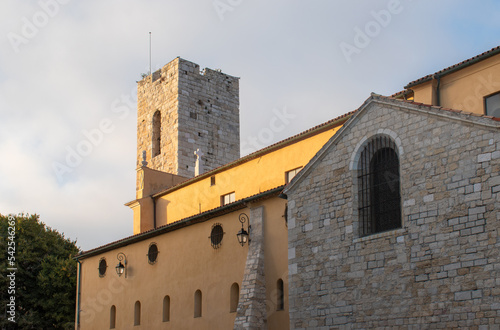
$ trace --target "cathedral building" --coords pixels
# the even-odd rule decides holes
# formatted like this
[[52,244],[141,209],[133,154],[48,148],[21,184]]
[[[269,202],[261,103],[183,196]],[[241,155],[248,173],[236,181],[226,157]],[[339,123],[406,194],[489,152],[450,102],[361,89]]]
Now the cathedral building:
[[500,326],[500,233],[500,46],[480,55],[407,84],[403,91],[390,96],[372,94],[358,109],[241,158],[239,154],[239,79],[214,69],[201,70],[197,64],[178,58],[138,82],[137,158],[136,199],[125,204],[133,211],[133,235],[79,254],[76,329],[284,329],[470,327]]

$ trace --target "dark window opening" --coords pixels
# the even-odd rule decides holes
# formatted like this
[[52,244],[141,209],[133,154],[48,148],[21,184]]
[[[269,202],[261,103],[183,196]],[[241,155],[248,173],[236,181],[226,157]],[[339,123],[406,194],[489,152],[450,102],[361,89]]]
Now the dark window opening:
[[387,137],[383,136],[376,138],[367,145],[361,153],[358,179],[359,189],[359,200],[360,234],[363,236],[386,231],[396,229],[401,227],[401,208],[400,185],[399,162],[394,142]]
[[110,310],[110,329],[115,329],[116,325],[116,308],[113,304]]
[[163,322],[167,322],[170,321],[170,298],[168,295],[164,297],[163,304]]
[[149,247],[147,257],[148,255],[148,261],[151,265],[152,264],[156,263],[158,254],[158,248],[156,244],[157,243],[151,243],[151,245]]
[[215,176],[211,176],[210,181],[210,185],[213,186],[217,183],[216,182]]
[[141,303],[138,301],[136,301],[134,308],[134,326],[140,325],[141,323]]
[[152,141],[152,157],[154,157],[160,154],[161,152],[161,116],[160,111],[156,111],[153,116],[153,121],[152,126],[153,124]]
[[485,115],[500,118],[500,92],[497,93],[486,97],[485,98]]
[[215,249],[218,249],[221,245],[224,233],[221,224],[217,223],[212,226],[212,228],[210,238],[212,247]]
[[233,283],[230,290],[230,313],[236,312],[237,310],[239,299],[239,286],[237,283]]
[[285,224],[287,225],[288,221],[288,203],[286,203],[285,206],[284,214],[283,216],[285,220]]
[[195,318],[203,316],[202,315],[202,294],[200,290],[198,290],[195,292],[194,301],[194,316]]
[[101,258],[99,262],[98,270],[99,272],[99,276],[102,277],[105,275],[107,268],[107,264],[105,258]]
[[277,281],[277,311],[284,310],[284,286],[282,278]]

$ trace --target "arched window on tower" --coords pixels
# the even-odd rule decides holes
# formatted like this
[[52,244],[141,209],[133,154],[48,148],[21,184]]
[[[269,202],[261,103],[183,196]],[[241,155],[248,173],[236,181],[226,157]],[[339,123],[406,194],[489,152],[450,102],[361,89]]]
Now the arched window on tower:
[[359,213],[360,225],[360,235],[363,236],[386,231],[396,229],[401,227],[401,208],[400,183],[399,160],[395,143],[387,136],[377,136],[368,143],[363,149],[360,156],[358,170]]
[[161,152],[161,114],[159,110],[158,110],[154,113],[153,117],[152,128],[152,157],[154,157],[160,154]]

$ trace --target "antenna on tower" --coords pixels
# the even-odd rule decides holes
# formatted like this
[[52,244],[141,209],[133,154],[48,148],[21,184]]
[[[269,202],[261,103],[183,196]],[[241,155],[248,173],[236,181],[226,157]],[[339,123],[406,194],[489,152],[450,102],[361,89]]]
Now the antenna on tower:
[[149,32],[149,74],[152,74],[151,63],[151,32]]

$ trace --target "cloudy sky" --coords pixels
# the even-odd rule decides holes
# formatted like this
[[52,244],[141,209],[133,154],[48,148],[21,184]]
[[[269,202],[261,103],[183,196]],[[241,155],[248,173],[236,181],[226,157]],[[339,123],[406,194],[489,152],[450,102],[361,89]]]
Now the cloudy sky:
[[[135,98],[136,83],[149,69],[149,32],[152,31],[152,67],[154,71],[178,56],[207,67],[240,77],[240,106],[242,150],[243,154],[293,135],[358,107],[373,92],[389,95],[400,90],[408,82],[500,45],[500,3],[496,1],[424,0],[343,1],[315,0],[251,0],[143,1],[121,0],[99,1],[51,0],[29,1],[1,0],[0,14],[0,213],[37,213],[45,223],[75,240],[84,251],[132,234],[132,211],[123,204],[135,198],[136,111]],[[289,119],[283,129],[270,135],[262,133],[277,113],[286,112]]]

